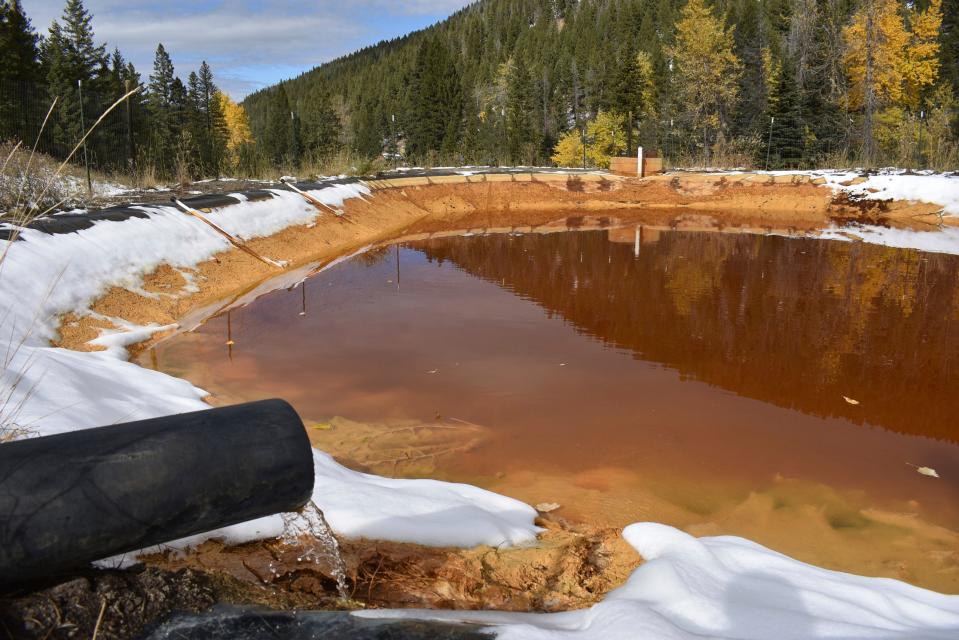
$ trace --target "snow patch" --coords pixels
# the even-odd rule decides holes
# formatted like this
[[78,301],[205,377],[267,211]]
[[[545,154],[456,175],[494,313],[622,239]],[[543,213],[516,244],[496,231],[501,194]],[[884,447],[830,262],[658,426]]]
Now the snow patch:
[[959,254],[959,228],[947,226],[938,231],[917,231],[890,228],[868,225],[852,225],[841,227],[835,227],[822,231],[817,237],[824,239],[846,241],[853,241],[856,237],[867,243],[899,248],[941,253]]

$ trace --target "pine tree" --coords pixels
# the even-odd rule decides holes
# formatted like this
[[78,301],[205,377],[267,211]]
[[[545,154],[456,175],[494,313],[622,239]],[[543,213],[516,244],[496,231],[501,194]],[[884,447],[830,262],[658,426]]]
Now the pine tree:
[[19,0],[0,0],[0,141],[22,136],[28,142],[35,138],[39,123],[34,123],[18,102],[31,94],[32,85],[40,81],[38,38],[23,10]]
[[27,82],[35,82],[39,80],[37,76],[40,69],[39,60],[38,37],[24,11],[19,0],[0,0],[0,82],[12,81]]
[[330,96],[321,85],[311,89],[303,101],[299,111],[303,114],[301,121],[301,135],[304,148],[308,154],[315,158],[324,158],[332,155],[338,146],[341,129],[339,119],[333,108]]
[[[940,42],[941,74],[943,81],[951,90],[953,96],[959,96],[959,0],[944,0],[942,9],[943,17],[940,34]],[[953,115],[953,135],[959,139],[959,107],[957,107]]]
[[536,114],[536,102],[529,70],[521,56],[510,67],[506,97],[506,140],[509,156],[516,161],[529,165],[536,165],[541,139],[541,132]]
[[292,144],[292,122],[290,106],[286,90],[282,83],[271,91],[271,100],[266,113],[265,126],[262,136],[262,146],[263,150],[274,164],[278,165],[288,162]]
[[459,75],[447,45],[438,37],[434,36],[423,40],[417,52],[410,80],[410,97],[409,120],[405,123],[408,135],[407,151],[412,157],[422,159],[432,152],[451,152],[455,147],[459,137],[463,105],[463,98]]
[[[68,0],[62,16],[62,24],[54,21],[50,28],[49,36],[43,43],[42,53],[47,71],[47,85],[51,98],[58,98],[59,115],[52,127],[54,140],[65,149],[78,141],[83,133],[81,123],[90,124],[102,111],[103,103],[101,95],[103,84],[107,79],[102,75],[107,67],[107,58],[104,45],[96,45],[92,24],[92,16],[84,7],[81,0]],[[83,94],[82,114],[80,99],[81,89]]]
[[631,155],[634,149],[633,136],[635,121],[650,117],[655,117],[655,91],[652,60],[650,54],[644,51],[639,53],[630,45],[626,50],[616,72],[615,82],[612,88],[611,106],[614,111],[623,117],[627,143],[626,153]]
[[735,28],[734,34],[735,52],[742,63],[743,71],[738,84],[738,94],[741,98],[734,119],[733,134],[745,137],[757,134],[763,127],[763,115],[767,111],[768,89],[771,69],[770,65],[769,26],[766,15],[759,0],[740,0],[734,5],[731,18]]
[[209,65],[203,60],[198,73],[197,98],[197,105],[202,118],[202,134],[199,138],[202,165],[205,172],[216,177],[219,173],[219,164],[225,151],[226,128],[223,114],[216,96],[219,91],[215,83],[212,71]]
[[[804,156],[804,137],[801,100],[795,77],[795,70],[790,68],[782,71],[779,75],[779,80],[770,98],[767,113],[767,123],[771,124],[766,142],[762,148],[769,160],[769,168],[799,167]],[[765,166],[765,159],[761,157],[757,159],[757,165]]]
[[170,57],[161,42],[157,47],[147,94],[147,103],[152,124],[151,141],[152,155],[157,166],[163,171],[172,171],[174,156],[179,136],[180,120],[178,108],[179,97],[174,85],[175,81],[174,68]]

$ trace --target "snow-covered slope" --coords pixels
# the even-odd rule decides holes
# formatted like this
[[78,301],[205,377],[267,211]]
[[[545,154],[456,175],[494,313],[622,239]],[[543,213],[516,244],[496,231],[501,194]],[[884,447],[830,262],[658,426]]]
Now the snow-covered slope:
[[[856,172],[831,172],[827,171],[811,172],[815,175],[823,177],[829,187],[846,192],[852,196],[869,200],[897,200],[926,203],[941,206],[945,215],[959,215],[959,173],[939,174],[929,172],[911,173],[891,169],[863,176]],[[857,181],[858,176],[866,179],[861,182]],[[843,184],[853,182],[857,184]]]

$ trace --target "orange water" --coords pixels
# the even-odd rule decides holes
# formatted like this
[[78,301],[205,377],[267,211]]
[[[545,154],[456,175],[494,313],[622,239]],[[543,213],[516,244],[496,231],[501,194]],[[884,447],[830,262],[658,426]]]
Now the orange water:
[[[295,290],[274,292],[160,345],[145,361],[192,380],[229,402],[283,396],[307,419],[325,421],[336,415],[360,422],[434,421],[440,416],[482,425],[490,434],[480,447],[439,459],[432,476],[483,485],[531,502],[559,502],[566,517],[617,526],[652,518],[698,533],[739,533],[809,561],[858,572],[898,577],[942,590],[959,592],[959,398],[959,258],[866,245],[764,236],[625,230],[436,239],[378,250],[322,273]],[[922,477],[912,465],[932,467],[941,478]]]

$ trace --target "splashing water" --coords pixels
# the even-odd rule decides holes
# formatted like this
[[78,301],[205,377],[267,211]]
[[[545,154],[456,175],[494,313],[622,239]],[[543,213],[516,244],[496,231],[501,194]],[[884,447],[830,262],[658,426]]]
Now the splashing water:
[[315,564],[328,563],[336,583],[339,597],[344,600],[349,600],[349,595],[346,579],[346,567],[341,555],[339,545],[322,512],[314,502],[310,501],[300,512],[283,514],[284,528],[282,539],[286,544],[301,544],[307,539],[313,542],[306,551],[298,560],[312,560]]

